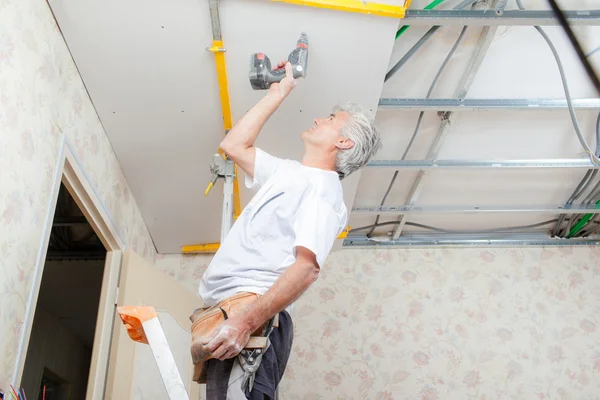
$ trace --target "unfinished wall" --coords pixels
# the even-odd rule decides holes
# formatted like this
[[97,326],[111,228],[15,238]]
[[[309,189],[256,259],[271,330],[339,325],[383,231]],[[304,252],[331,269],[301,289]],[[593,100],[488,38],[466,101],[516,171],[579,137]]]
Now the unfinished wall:
[[153,244],[128,186],[87,93],[46,2],[42,0],[0,0],[0,332],[0,387],[6,388],[12,377],[22,325],[42,236],[60,149],[64,135],[70,143],[88,178],[112,217],[122,238],[131,249],[153,261],[155,254]]

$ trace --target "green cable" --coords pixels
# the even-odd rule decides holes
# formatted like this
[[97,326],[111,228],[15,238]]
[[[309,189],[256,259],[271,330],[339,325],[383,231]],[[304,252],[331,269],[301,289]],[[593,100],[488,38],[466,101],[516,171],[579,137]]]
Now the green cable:
[[[569,232],[566,238],[570,238],[577,234],[589,221],[593,216],[593,214],[586,214]],[[600,200],[599,200],[594,204],[599,205],[600,205]]]
[[[446,0],[435,0],[423,8],[426,10],[430,10],[433,9]],[[398,30],[396,34],[395,39],[398,39],[404,32],[410,28],[410,26],[408,25],[404,25]]]

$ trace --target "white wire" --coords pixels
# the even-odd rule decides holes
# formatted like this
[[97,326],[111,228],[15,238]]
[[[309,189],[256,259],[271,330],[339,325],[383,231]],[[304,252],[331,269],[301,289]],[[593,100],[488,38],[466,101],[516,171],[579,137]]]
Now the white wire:
[[[559,70],[560,75],[569,111],[574,128],[580,143],[589,157],[591,162],[596,166],[600,165],[600,159],[593,151],[587,143],[581,131],[572,103],[572,99],[569,90],[561,60],[552,42],[543,29],[538,26],[534,26],[547,43],[552,52]],[[522,11],[526,8],[522,5],[521,0],[516,0],[517,5]]]

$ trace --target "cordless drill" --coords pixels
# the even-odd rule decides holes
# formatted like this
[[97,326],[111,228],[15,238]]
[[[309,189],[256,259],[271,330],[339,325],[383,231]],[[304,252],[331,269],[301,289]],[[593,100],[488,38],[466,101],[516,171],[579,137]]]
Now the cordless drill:
[[[251,67],[249,75],[250,83],[254,90],[264,90],[269,89],[270,85],[275,82],[280,82],[285,76],[285,67],[278,68],[274,70],[271,69],[271,60],[263,53],[254,53],[251,57]],[[294,79],[306,77],[308,53],[308,43],[306,34],[303,32],[297,42],[296,48],[289,54],[288,59],[292,66],[293,74]]]

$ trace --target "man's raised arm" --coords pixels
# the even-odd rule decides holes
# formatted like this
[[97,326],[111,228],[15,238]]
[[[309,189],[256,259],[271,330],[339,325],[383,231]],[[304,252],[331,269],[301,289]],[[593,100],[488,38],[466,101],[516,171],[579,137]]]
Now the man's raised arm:
[[250,177],[254,177],[255,150],[254,143],[261,129],[268,119],[296,85],[296,81],[293,77],[292,67],[290,63],[280,62],[278,68],[285,66],[286,72],[286,76],[281,82],[271,84],[268,93],[249,111],[237,122],[225,137],[220,146],[223,151]]

